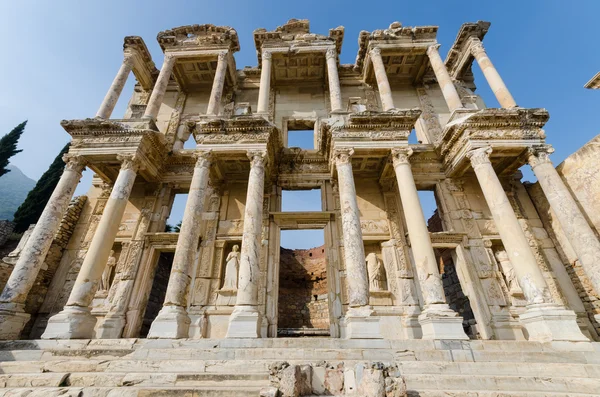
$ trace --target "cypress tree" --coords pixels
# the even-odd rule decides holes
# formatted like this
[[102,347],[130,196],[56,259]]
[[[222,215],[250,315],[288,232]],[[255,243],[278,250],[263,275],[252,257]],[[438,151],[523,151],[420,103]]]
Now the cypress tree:
[[23,132],[27,121],[25,121],[16,127],[9,133],[4,136],[0,139],[0,176],[1,176],[11,171],[5,167],[8,166],[10,157],[11,157],[23,150],[17,150],[17,143]]
[[46,204],[49,200],[63,172],[65,164],[61,157],[69,150],[70,143],[68,143],[61,151],[49,167],[47,171],[43,174],[35,186],[28,194],[25,200],[20,206],[14,214],[15,232],[19,233],[24,232],[28,228],[30,224],[35,224],[38,220]]

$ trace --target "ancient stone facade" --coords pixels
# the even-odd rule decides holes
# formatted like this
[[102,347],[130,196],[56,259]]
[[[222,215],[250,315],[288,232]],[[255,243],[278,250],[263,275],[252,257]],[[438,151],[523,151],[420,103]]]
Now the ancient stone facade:
[[[125,37],[123,62],[95,118],[61,122],[72,139],[65,172],[25,246],[0,297],[0,339],[27,338],[26,324],[36,316],[32,336],[44,339],[124,339],[105,343],[153,356],[143,349],[160,349],[162,341],[134,342],[126,338],[222,340],[224,349],[229,341],[249,349],[271,346],[239,339],[275,338],[286,325],[282,318],[293,305],[281,294],[281,230],[323,229],[323,278],[317,280],[319,311],[328,315],[317,328],[326,327],[329,339],[355,339],[366,361],[369,348],[396,351],[393,361],[404,355],[421,361],[420,348],[442,361],[461,361],[479,348],[498,349],[490,340],[505,341],[508,351],[558,341],[562,349],[596,349],[589,341],[598,339],[597,298],[600,287],[600,243],[597,236],[597,194],[577,168],[561,165],[562,178],[550,161],[544,126],[550,116],[545,109],[519,107],[482,46],[489,22],[465,23],[443,62],[434,26],[407,27],[397,22],[384,29],[361,33],[355,64],[339,64],[345,28],[331,29],[327,35],[312,33],[307,20],[292,20],[274,30],[258,29],[253,32],[259,65],[237,70],[234,53],[240,49],[237,31],[227,26],[191,25],[160,32],[157,38],[165,57],[159,72],[141,37]],[[372,362],[344,363],[329,361],[304,368],[300,363],[275,365],[266,395],[289,389],[292,396],[326,389],[348,394],[402,396],[406,388],[396,364]],[[89,194],[38,313],[28,313],[27,300],[49,254],[56,263],[51,246],[84,167],[96,173]],[[282,212],[282,190],[320,189],[322,211]],[[476,60],[501,107],[488,109],[476,93],[472,66]],[[177,193],[189,193],[179,233],[165,232],[166,221]],[[138,80],[123,119],[110,117],[131,71]],[[428,227],[417,192],[434,191],[438,219]],[[315,149],[302,149],[288,146],[288,132],[312,130]],[[530,164],[540,188],[524,186],[518,168]],[[597,154],[586,148],[580,155],[597,166]],[[349,349],[353,341],[345,341],[328,344],[334,349]],[[195,140],[196,149],[183,149],[189,139]],[[126,376],[118,386],[137,383]],[[413,129],[418,143],[408,143]],[[307,386],[314,373],[321,378]]]

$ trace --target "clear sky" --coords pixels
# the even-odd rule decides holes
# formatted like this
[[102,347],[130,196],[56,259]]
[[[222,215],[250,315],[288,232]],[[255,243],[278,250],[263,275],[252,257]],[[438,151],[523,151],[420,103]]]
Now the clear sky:
[[[439,25],[438,39],[443,57],[451,46],[462,23],[486,20],[493,23],[484,41],[487,52],[519,105],[525,107],[546,107],[552,116],[546,127],[547,140],[557,148],[552,160],[557,164],[600,132],[600,92],[583,89],[583,85],[600,69],[599,30],[600,1],[510,0],[489,2],[479,1],[300,1],[140,1],[106,0],[93,2],[72,0],[44,1],[23,1],[3,1],[0,5],[0,33],[3,40],[3,60],[0,64],[0,84],[3,94],[0,98],[0,134],[5,134],[26,118],[29,122],[18,147],[24,151],[10,160],[31,178],[38,179],[69,138],[59,124],[60,120],[93,117],[121,63],[123,36],[138,35],[143,37],[158,67],[162,65],[162,53],[155,39],[159,31],[183,25],[208,23],[231,26],[238,31],[242,50],[235,55],[238,68],[257,63],[251,32],[260,26],[271,30],[292,18],[309,18],[312,32],[327,34],[329,29],[342,25],[346,27],[341,63],[354,63],[359,31],[387,28],[392,21],[400,21],[404,26]],[[474,66],[478,91],[490,108],[498,106],[478,68]],[[131,78],[114,113],[119,118],[124,112],[135,79]],[[89,171],[77,192],[85,194],[90,182]],[[526,179],[532,179],[530,172],[525,172]]]

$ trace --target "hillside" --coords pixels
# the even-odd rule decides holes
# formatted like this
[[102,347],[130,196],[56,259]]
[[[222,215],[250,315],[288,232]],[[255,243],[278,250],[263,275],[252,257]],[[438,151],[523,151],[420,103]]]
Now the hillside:
[[12,220],[14,212],[25,199],[29,191],[35,186],[36,182],[22,173],[22,171],[12,164],[6,167],[12,171],[0,177],[0,220]]

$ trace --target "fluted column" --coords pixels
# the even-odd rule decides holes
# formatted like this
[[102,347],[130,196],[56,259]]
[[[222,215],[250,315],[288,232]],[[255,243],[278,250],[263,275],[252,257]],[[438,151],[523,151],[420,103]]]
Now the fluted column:
[[337,51],[333,48],[331,48],[326,51],[326,58],[328,74],[328,82],[329,86],[331,107],[331,111],[341,111],[343,107],[342,102],[340,83],[339,78],[337,66]]
[[502,79],[489,58],[480,40],[475,38],[471,38],[470,51],[477,61],[487,81],[502,108],[512,108],[517,106],[517,105]]
[[548,145],[531,149],[528,157],[529,163],[559,223],[591,282],[595,290],[600,294],[600,242],[579,208],[576,202],[553,165],[548,156],[555,150]]
[[381,55],[381,51],[377,46],[370,51],[370,57],[372,62],[377,83],[383,110],[387,111],[395,108],[393,101],[391,88],[389,82],[386,72],[385,66],[382,59]]
[[214,116],[219,114],[219,109],[224,86],[227,68],[227,53],[218,53],[218,60],[208,106],[207,111],[207,115],[210,115]]
[[259,337],[260,317],[257,309],[258,303],[258,290],[260,279],[260,268],[259,264],[261,244],[261,236],[263,209],[265,167],[267,159],[267,152],[263,150],[249,150],[248,155],[251,167],[248,182],[248,188],[245,206],[243,231],[238,280],[238,287],[235,307],[230,319],[227,337],[254,338]]
[[63,159],[66,163],[63,173],[34,228],[17,261],[0,297],[0,339],[18,339],[23,328],[31,315],[24,312],[26,299],[36,279],[56,233],[83,172],[87,162],[83,157],[66,154]]
[[341,209],[342,232],[344,245],[344,256],[348,287],[348,303],[350,307],[361,307],[369,304],[369,284],[366,265],[363,240],[356,192],[351,161],[354,150],[350,148],[334,149],[333,158],[336,167],[338,179]]
[[428,47],[427,52],[433,70],[443,95],[450,111],[450,112],[463,107],[461,100],[452,80],[438,51],[440,45],[436,44]]
[[134,63],[133,54],[126,53],[123,62],[106,95],[96,115],[97,118],[105,119],[109,119],[124,87],[127,81],[129,75],[133,68]]
[[575,313],[553,302],[548,286],[540,269],[510,202],[494,170],[489,158],[492,149],[488,146],[471,150],[467,153],[477,178],[510,262],[513,264],[519,285],[523,291],[527,304],[527,311],[520,315],[521,324],[527,329],[529,340],[542,341],[560,340],[581,341],[587,340],[578,327]]
[[116,236],[140,166],[139,161],[134,155],[120,155],[116,157],[121,161],[121,168],[86,255],[66,305],[62,311],[48,320],[48,326],[41,338],[48,339],[70,339],[91,338],[93,335],[96,318],[92,316],[89,307],[96,292]]
[[175,57],[169,54],[165,54],[163,64],[149,100],[143,117],[149,119],[156,120],[160,107],[162,104],[165,93],[176,61]]
[[257,109],[257,113],[262,114],[268,114],[269,110],[270,85],[271,75],[271,64],[272,56],[271,52],[263,51],[262,54],[262,59],[261,74],[259,90],[258,104]]
[[168,284],[165,299],[161,310],[153,322],[148,335],[149,338],[185,338],[189,336],[190,319],[186,311],[193,268],[198,251],[201,230],[199,226],[201,224],[209,178],[212,155],[211,151],[200,151],[195,154],[197,159],[187,200]]
[[413,152],[410,147],[392,148],[392,160],[395,171],[403,210],[405,218],[415,266],[417,273],[421,292],[424,302],[424,309],[419,319],[423,332],[423,339],[468,339],[462,327],[462,317],[450,309],[446,301],[441,277],[425,219],[418,194],[409,159]]

